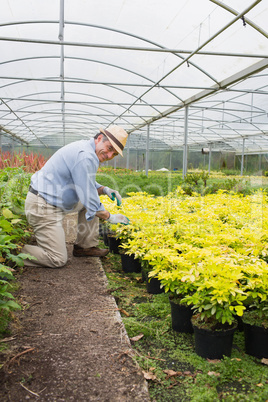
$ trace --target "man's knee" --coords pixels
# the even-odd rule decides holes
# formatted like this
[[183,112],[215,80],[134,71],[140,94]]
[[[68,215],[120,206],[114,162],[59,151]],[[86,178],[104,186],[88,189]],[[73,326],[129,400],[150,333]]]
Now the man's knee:
[[61,254],[53,252],[54,253],[49,253],[48,257],[49,261],[49,265],[47,265],[51,268],[61,268],[65,266],[68,260],[67,252],[66,254]]

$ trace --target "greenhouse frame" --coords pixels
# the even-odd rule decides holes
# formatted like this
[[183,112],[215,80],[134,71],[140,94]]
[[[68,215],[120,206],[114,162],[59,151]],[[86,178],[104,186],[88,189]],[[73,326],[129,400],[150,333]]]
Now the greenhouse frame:
[[[136,155],[136,168],[153,169],[153,153],[168,152],[171,157],[166,168],[175,169],[174,155],[180,155],[183,176],[187,171],[190,152],[203,154],[210,171],[212,154],[226,155],[233,160],[238,157],[242,175],[247,154],[256,157],[256,172],[267,166],[268,154],[268,0],[168,0],[164,2],[159,0],[57,0],[2,0],[0,20],[0,147],[4,150],[20,148],[42,152],[52,152],[68,143],[94,136],[101,128],[114,124],[122,126],[130,133],[123,159],[119,157],[111,163],[130,168],[130,154]],[[139,167],[139,153],[144,159]]]

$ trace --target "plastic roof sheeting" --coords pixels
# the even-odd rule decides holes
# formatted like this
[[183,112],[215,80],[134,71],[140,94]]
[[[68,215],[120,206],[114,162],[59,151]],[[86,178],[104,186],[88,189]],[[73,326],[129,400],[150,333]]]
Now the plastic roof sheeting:
[[149,123],[151,147],[157,149],[180,149],[184,144],[186,105],[188,117],[187,123],[188,143],[190,147],[212,146],[241,153],[243,146],[246,153],[268,152],[268,4],[267,0],[199,0],[115,0],[111,1],[105,0],[2,0],[0,19],[0,131],[3,141],[13,138],[16,142],[31,146],[61,146],[72,141],[93,136],[100,128],[113,124],[122,125],[130,134],[130,148],[144,147]]

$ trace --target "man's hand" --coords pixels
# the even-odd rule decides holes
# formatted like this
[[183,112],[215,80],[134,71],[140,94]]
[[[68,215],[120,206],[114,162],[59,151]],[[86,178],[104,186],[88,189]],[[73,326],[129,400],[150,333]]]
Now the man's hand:
[[121,214],[110,214],[110,218],[109,216],[108,221],[109,222],[113,224],[117,224],[120,223],[126,225],[130,224],[129,223],[129,219],[125,216]]
[[118,191],[115,190],[108,187],[103,187],[103,193],[106,194],[113,202],[116,198],[117,202],[117,206],[120,206],[122,202],[122,198]]

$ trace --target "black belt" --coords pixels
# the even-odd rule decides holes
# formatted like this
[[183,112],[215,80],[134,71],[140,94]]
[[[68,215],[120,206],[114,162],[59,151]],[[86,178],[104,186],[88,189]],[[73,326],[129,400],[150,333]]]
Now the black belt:
[[[49,204],[41,194],[30,185],[29,188],[29,190],[28,191],[34,194],[35,195],[36,195],[44,199],[47,203],[48,204]],[[51,204],[49,205],[53,205],[51,206],[56,207],[55,205]]]
[[36,195],[39,195],[38,191],[36,190],[30,185],[29,189],[29,193],[30,192]]

